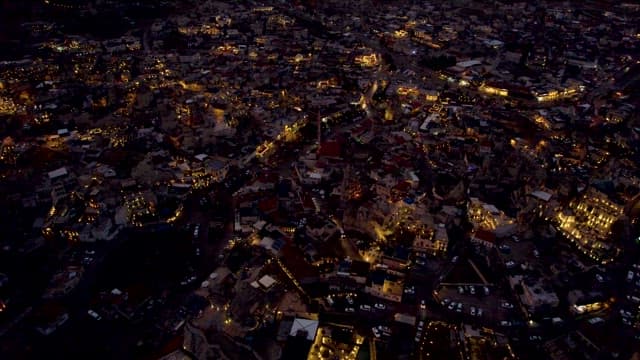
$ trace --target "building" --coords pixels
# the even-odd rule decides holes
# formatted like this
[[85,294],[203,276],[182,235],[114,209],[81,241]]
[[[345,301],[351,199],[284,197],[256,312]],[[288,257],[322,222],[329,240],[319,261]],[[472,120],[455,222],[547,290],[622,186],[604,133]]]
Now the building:
[[503,238],[514,234],[517,230],[517,224],[515,220],[509,217],[493,205],[484,203],[477,198],[472,197],[470,200],[468,214],[470,220],[475,228],[494,233],[496,237]]
[[550,285],[546,284],[543,279],[538,279],[526,278],[521,275],[509,277],[510,286],[514,289],[521,286],[522,292],[519,297],[523,306],[525,306],[530,313],[534,313],[542,311],[549,311],[558,307],[559,303],[559,299],[557,295]]
[[420,230],[416,235],[415,239],[414,239],[412,248],[414,251],[434,256],[445,256],[447,251],[448,243],[449,239],[444,224],[438,224],[436,229],[425,228]]
[[396,275],[383,270],[377,270],[370,274],[368,285],[365,287],[365,291],[371,295],[391,301],[400,302],[402,298],[404,285],[403,279]]
[[619,246],[612,237],[611,225],[623,215],[623,207],[613,202],[604,194],[590,187],[581,197],[570,202],[568,208],[556,214],[556,218],[558,230],[574,245],[582,252],[594,260],[604,263],[608,263],[619,254],[620,250]]

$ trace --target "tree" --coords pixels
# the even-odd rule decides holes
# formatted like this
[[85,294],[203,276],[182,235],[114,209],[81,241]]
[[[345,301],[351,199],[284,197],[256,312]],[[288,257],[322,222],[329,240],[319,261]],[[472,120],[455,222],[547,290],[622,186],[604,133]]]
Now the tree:
[[455,56],[443,55],[437,56],[426,56],[422,58],[419,62],[420,65],[428,68],[435,71],[442,70],[455,65],[457,62]]

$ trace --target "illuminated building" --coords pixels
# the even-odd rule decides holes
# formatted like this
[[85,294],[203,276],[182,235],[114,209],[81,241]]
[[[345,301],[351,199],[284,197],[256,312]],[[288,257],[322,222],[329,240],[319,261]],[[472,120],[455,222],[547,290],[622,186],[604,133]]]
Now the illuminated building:
[[157,213],[156,206],[157,200],[154,195],[149,192],[144,193],[140,193],[127,195],[124,200],[126,208],[128,212],[128,220],[131,225],[139,227],[155,219]]
[[0,97],[0,115],[11,115],[16,113],[18,109],[17,105],[15,103],[11,98],[5,97]]
[[564,89],[556,90],[552,90],[541,92],[535,94],[536,100],[539,102],[547,102],[560,100],[570,98],[574,96],[579,94],[584,87],[585,86],[574,86],[576,87],[571,87]]
[[363,66],[368,67],[372,67],[378,65],[380,61],[380,57],[377,54],[373,53],[375,54],[364,55],[360,55],[356,57],[355,62],[360,65]]
[[611,226],[623,213],[623,207],[609,200],[606,196],[591,187],[580,199],[572,201],[566,211],[558,212],[556,216],[558,228],[565,237],[581,251],[592,259],[606,264],[619,253],[619,249],[611,237]]
[[434,102],[438,100],[439,96],[439,95],[438,91],[432,90],[425,92],[425,100],[430,102]]
[[469,206],[468,214],[471,222],[476,230],[479,229],[494,233],[496,237],[504,237],[512,235],[518,229],[515,220],[507,216],[493,205],[484,203],[478,199],[472,197]]
[[491,95],[496,95],[504,97],[508,96],[509,94],[508,90],[497,86],[487,85],[488,84],[483,84],[477,89],[482,92]]
[[534,123],[540,127],[546,130],[549,130],[551,127],[551,123],[546,118],[539,114],[535,114],[533,117]]
[[[306,359],[311,360],[338,359],[347,360],[354,360],[358,358],[358,354],[365,338],[354,331],[353,326],[335,324],[325,325],[318,327],[317,320],[315,325],[308,325],[309,328],[316,327],[318,331],[306,338],[314,337],[313,343]],[[293,330],[298,328],[294,321],[290,335],[294,336]],[[297,336],[304,336],[309,332],[305,329],[302,334]],[[306,320],[306,322],[311,322],[311,320]],[[295,321],[299,321],[302,319],[297,319]]]
[[435,256],[442,255],[443,257],[446,253],[449,239],[446,230],[443,226],[438,226],[436,230],[429,228],[425,226],[421,226],[417,231],[416,236],[413,242],[413,250]]
[[269,141],[266,141],[258,146],[255,151],[256,157],[259,159],[263,159],[267,158],[273,154],[275,152],[276,148],[273,142]]
[[398,95],[405,96],[410,96],[417,97],[419,94],[419,90],[414,87],[410,87],[400,86],[396,91]]
[[599,311],[608,308],[610,305],[610,300],[604,298],[603,294],[596,292],[584,293],[583,291],[577,290],[573,290],[568,293],[568,301],[570,305],[570,311],[575,314],[578,315]]
[[15,164],[16,160],[15,145],[13,139],[10,137],[6,137],[2,142],[0,146],[0,162],[11,165]]
[[178,27],[179,33],[183,35],[203,35],[216,36],[221,32],[217,27],[207,24],[203,24],[200,26],[182,26]]

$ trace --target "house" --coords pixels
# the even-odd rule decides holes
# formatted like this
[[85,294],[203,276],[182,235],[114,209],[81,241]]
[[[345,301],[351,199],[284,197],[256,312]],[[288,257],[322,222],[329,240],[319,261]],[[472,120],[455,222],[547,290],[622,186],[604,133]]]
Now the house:
[[517,224],[514,219],[509,217],[493,205],[485,203],[476,198],[472,197],[469,206],[468,212],[470,221],[473,223],[474,229],[479,230],[479,229],[492,232],[495,236],[500,238],[512,235],[517,231]]
[[214,181],[220,182],[225,179],[229,169],[229,164],[219,159],[209,159],[205,161],[206,171],[213,177]]
[[436,230],[426,227],[420,230],[416,235],[412,245],[412,249],[417,252],[424,253],[434,256],[440,255],[444,255],[446,252],[448,244],[448,236],[443,224],[440,224]]
[[488,248],[494,248],[496,241],[496,237],[493,232],[481,229],[478,229],[472,234],[471,241],[478,244]]
[[387,300],[396,302],[400,302],[402,298],[404,283],[403,279],[398,276],[399,275],[392,274],[383,269],[379,269],[370,273],[368,286],[365,287],[365,292],[373,296]]
[[59,180],[64,178],[69,174],[66,167],[61,167],[59,168],[48,172],[48,176],[49,180],[54,181]]

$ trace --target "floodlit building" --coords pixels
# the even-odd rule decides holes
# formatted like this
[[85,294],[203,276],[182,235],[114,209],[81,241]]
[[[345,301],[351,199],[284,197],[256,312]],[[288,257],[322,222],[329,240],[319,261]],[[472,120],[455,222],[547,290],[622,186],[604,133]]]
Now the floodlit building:
[[590,187],[580,198],[571,201],[567,209],[557,213],[556,218],[560,232],[573,244],[586,255],[597,261],[606,263],[612,260],[620,251],[619,246],[611,236],[611,225],[623,215],[623,207],[611,201],[607,196]]
[[479,229],[494,233],[496,237],[500,238],[509,236],[515,233],[517,229],[517,224],[515,220],[509,217],[502,211],[498,209],[493,205],[484,203],[477,198],[472,197],[470,201],[468,213],[471,221],[475,229]]

